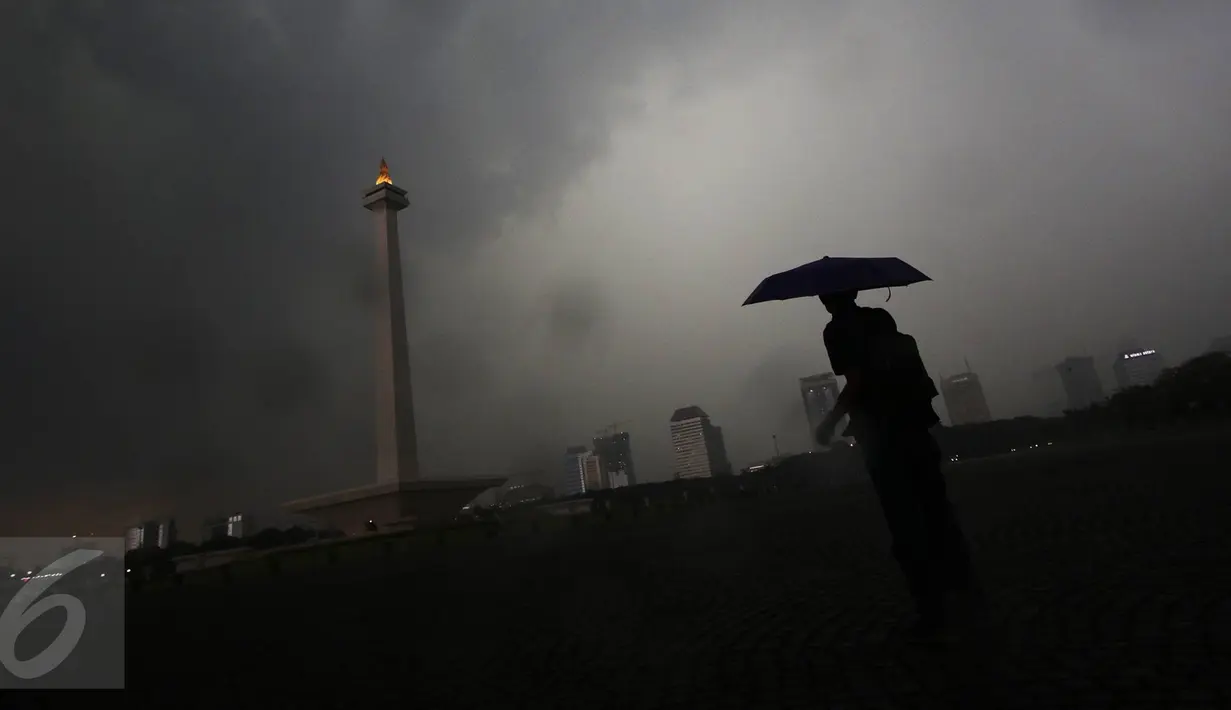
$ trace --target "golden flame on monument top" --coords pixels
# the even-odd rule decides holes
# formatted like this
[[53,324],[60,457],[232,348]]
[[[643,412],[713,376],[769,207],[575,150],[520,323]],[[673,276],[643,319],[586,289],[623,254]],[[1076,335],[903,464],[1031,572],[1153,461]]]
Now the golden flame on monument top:
[[377,185],[385,184],[390,185],[394,184],[389,174],[388,166],[385,160],[382,158],[378,177],[375,183]]

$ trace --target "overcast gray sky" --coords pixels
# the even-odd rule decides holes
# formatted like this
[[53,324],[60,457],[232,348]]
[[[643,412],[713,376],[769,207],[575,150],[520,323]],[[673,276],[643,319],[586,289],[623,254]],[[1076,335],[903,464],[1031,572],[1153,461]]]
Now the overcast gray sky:
[[360,196],[384,156],[413,205],[401,215],[423,465],[428,475],[500,474],[531,466],[558,468],[562,451],[611,421],[627,420],[644,478],[669,476],[668,418],[676,407],[699,404],[723,427],[736,465],[768,456],[774,432],[789,450],[807,442],[797,378],[829,369],[819,335],[826,316],[815,301],[739,307],[763,276],[826,255],[901,255],[936,281],[896,292],[888,307],[919,340],[934,376],[956,372],[968,356],[998,417],[1039,407],[1039,369],[1074,353],[1108,362],[1121,343],[1136,341],[1179,363],[1231,328],[1231,4],[1217,0],[846,1],[616,0],[122,2],[45,0],[0,4],[0,61],[11,70],[0,88],[4,308],[0,382],[6,504],[23,530],[67,534],[68,523],[114,529],[138,518],[177,510],[185,519],[235,508],[255,508],[372,479],[371,328],[364,305],[374,246]]

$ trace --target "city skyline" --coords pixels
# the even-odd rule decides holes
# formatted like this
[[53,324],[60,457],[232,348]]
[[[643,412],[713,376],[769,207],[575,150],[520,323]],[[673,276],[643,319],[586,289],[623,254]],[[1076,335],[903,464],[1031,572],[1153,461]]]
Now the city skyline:
[[899,256],[934,278],[931,283],[861,296],[861,304],[887,307],[937,375],[969,355],[999,418],[1035,409],[1031,372],[1073,355],[1091,355],[1104,382],[1125,332],[1179,364],[1229,332],[1231,208],[1221,196],[1231,155],[1227,3],[1025,3],[961,0],[943,10],[911,3],[841,4],[784,1],[771,12],[732,0],[553,7],[499,3],[371,3],[170,8],[164,4],[14,3],[2,10],[0,56],[24,70],[2,90],[9,130],[0,142],[7,257],[0,266],[10,296],[0,386],[13,400],[0,431],[11,474],[1,520],[26,535],[117,529],[167,510],[186,522],[236,508],[274,525],[279,502],[368,480],[375,469],[370,318],[379,290],[372,281],[370,218],[354,204],[382,155],[411,199],[401,225],[420,468],[451,478],[559,467],[560,450],[616,416],[632,419],[640,478],[670,475],[673,453],[663,412],[697,401],[719,422],[733,463],[766,459],[775,434],[785,451],[809,447],[797,378],[830,369],[820,335],[828,316],[816,301],[738,307],[764,276],[826,255]]
[[[503,491],[544,484],[556,494],[564,496],[587,495],[600,490],[638,484],[630,433],[621,427],[631,421],[621,421],[599,430],[590,445],[570,445],[565,448],[565,477],[538,472],[510,473],[506,485],[484,491],[480,499],[488,504],[500,500]],[[940,394],[933,402],[949,414],[948,427],[985,423],[993,420],[977,376],[966,361],[966,372],[940,378]],[[1071,355],[1058,365],[1038,370],[1031,377],[1037,382],[1040,377],[1055,380],[1068,400],[1062,406],[1066,410],[1085,397],[1087,407],[1113,393],[1104,393],[1094,357]],[[804,403],[804,418],[810,433],[833,405],[840,390],[839,380],[831,371],[799,378],[798,382]],[[1125,359],[1145,358],[1151,365],[1128,376],[1131,386],[1150,385],[1166,367],[1160,353],[1152,349],[1139,349],[1117,355],[1111,371]],[[175,515],[127,527],[124,534],[127,541],[144,539],[147,527],[159,540],[153,545],[163,547],[181,538],[177,532]],[[202,525],[202,541],[218,535],[220,530],[241,531],[235,537],[256,532],[251,515],[231,514],[227,517],[206,519]],[[733,474],[771,459],[762,457],[736,463],[727,456],[722,427],[710,425],[725,461],[725,470]],[[1076,392],[1066,392],[1066,375],[1060,373],[1066,368],[1078,368]],[[709,415],[698,407],[690,406],[677,410],[669,422],[673,424],[681,412],[701,412],[694,418],[709,421]],[[1206,352],[1216,352],[1224,339],[1215,338]],[[954,419],[953,401],[960,402],[962,414]],[[661,474],[646,482],[661,482],[672,478]],[[1064,412],[1058,411],[1041,416],[1061,416]],[[1125,387],[1117,378],[1117,390]]]
[[[545,484],[557,494],[565,496],[587,495],[600,490],[637,484],[630,432],[622,427],[632,422],[627,420],[611,424],[597,432],[590,445],[572,445],[565,447],[565,477],[528,473],[533,485]],[[991,413],[977,375],[965,360],[966,372],[939,378],[940,393],[933,403],[948,413],[948,427],[985,423],[996,418]],[[1069,356],[1058,365],[1038,370],[1031,377],[1037,382],[1040,377],[1056,381],[1067,400],[1060,406],[1068,410],[1085,398],[1087,406],[1109,396],[1103,390],[1095,358],[1088,356]],[[1116,389],[1151,384],[1166,367],[1160,353],[1152,349],[1136,349],[1117,354],[1111,370],[1116,377]],[[803,400],[804,417],[809,432],[813,431],[836,401],[841,383],[831,371],[799,378],[798,383]],[[233,514],[227,518],[205,519],[202,529],[235,529],[255,533],[250,515]],[[721,427],[712,426],[726,461],[725,467],[733,474],[769,459],[752,458],[737,464],[727,456]],[[485,491],[482,500],[498,500],[504,490],[524,487],[527,474],[510,472],[507,485]],[[125,529],[125,539],[141,536],[143,527],[171,524],[171,541],[178,539],[173,516]],[[1140,358],[1149,363],[1125,376],[1118,369],[1122,362]],[[1076,392],[1066,391],[1073,386],[1061,370],[1078,367]],[[710,417],[697,407],[689,406],[676,411],[674,417],[685,411],[699,410],[707,423]],[[1227,337],[1214,339],[1207,352],[1215,352]],[[671,480],[661,473],[647,482]],[[1062,416],[1063,410],[1058,410],[1041,416]],[[954,416],[954,402],[958,402],[961,414]],[[1120,377],[1125,377],[1129,385],[1122,384]],[[202,541],[211,536],[203,532]],[[159,528],[160,539],[166,534]]]

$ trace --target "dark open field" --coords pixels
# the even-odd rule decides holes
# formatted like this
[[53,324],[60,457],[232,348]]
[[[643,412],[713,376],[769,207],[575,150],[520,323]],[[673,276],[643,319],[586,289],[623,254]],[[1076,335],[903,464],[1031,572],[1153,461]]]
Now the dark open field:
[[912,649],[900,639],[910,611],[878,509],[868,488],[782,492],[748,501],[714,503],[633,520],[421,550],[385,561],[353,563],[269,582],[195,587],[142,595],[130,602],[129,686],[164,686],[159,707],[245,706],[477,708],[718,707],[947,707],[964,699],[970,707],[1207,708],[1231,705],[1231,473],[1231,437],[1225,431],[1072,450],[1049,449],[952,467],[951,488],[992,600],[986,632],[946,650]]

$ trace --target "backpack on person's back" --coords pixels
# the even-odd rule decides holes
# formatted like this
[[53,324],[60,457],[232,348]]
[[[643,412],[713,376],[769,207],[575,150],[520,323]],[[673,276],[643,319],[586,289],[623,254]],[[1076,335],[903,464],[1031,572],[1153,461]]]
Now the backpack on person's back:
[[871,339],[871,359],[867,379],[871,409],[874,417],[887,423],[930,428],[940,421],[931,403],[939,393],[923,362],[915,339],[908,334],[900,332],[896,328],[882,330]]

